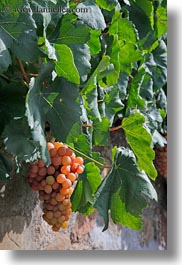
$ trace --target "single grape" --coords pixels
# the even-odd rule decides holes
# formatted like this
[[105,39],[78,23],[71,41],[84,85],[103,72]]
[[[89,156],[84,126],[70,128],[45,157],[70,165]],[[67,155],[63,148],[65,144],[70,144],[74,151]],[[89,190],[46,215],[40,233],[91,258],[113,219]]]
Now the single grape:
[[84,161],[82,157],[77,157],[74,159],[74,163],[78,163],[81,167],[83,165]]
[[49,151],[54,148],[54,144],[50,142],[48,142],[47,145],[47,147]]
[[46,167],[41,167],[38,172],[39,175],[42,176],[46,176],[47,172],[47,171]]
[[61,174],[57,175],[56,179],[57,183],[61,183],[60,184],[64,182],[66,180],[66,176],[64,174]]
[[55,198],[51,198],[50,200],[50,204],[54,206],[57,205],[57,202]]
[[57,202],[62,202],[64,199],[64,195],[60,194],[62,193],[57,193],[55,198]]
[[69,194],[69,188],[62,188],[61,187],[60,192],[62,195],[66,195]]
[[54,213],[54,217],[57,219],[61,216],[61,212],[59,211],[55,211]]
[[54,166],[59,166],[61,163],[61,158],[57,156],[53,157],[52,157],[51,161]]
[[70,188],[72,185],[72,184],[71,180],[67,179],[63,182],[62,183],[62,187],[66,189],[66,188]]
[[45,166],[45,164],[40,158],[37,163],[37,165],[40,169],[41,168]]
[[46,209],[49,210],[53,210],[53,208],[54,206],[48,203],[47,205],[46,203]]
[[65,166],[69,165],[73,162],[72,161],[70,156],[63,156],[61,162],[62,160],[62,165]]
[[61,156],[65,155],[66,151],[66,147],[65,146],[61,146],[58,150],[57,152],[59,156]]
[[53,212],[51,211],[47,211],[45,215],[47,217],[45,218],[52,219],[53,217]]
[[53,149],[50,149],[49,153],[51,158],[58,156],[57,155],[57,149],[55,148],[51,148]]
[[68,179],[73,182],[77,179],[77,175],[73,173],[69,173],[67,176]]
[[84,169],[82,166],[78,166],[76,170],[76,173],[81,174],[83,173]]
[[30,169],[30,172],[33,173],[38,173],[39,167],[36,165],[32,165]]
[[63,228],[64,229],[68,227],[68,223],[69,222],[65,221],[61,224],[61,228]]
[[53,217],[50,222],[51,222],[52,225],[55,225],[57,223],[57,219],[54,217]]
[[68,156],[72,156],[73,155],[73,151],[69,148],[67,148],[66,151],[65,155]]
[[54,184],[55,180],[55,178],[51,175],[50,175],[46,177],[46,180],[47,184],[52,185]]
[[55,167],[53,165],[49,165],[47,169],[47,174],[49,175],[53,175],[55,172]]
[[63,143],[58,142],[54,142],[54,148],[58,149],[57,150],[64,145],[63,144]]
[[50,194],[52,191],[52,187],[51,186],[47,184],[44,188],[44,191],[48,194]]
[[55,225],[52,226],[52,231],[54,232],[58,232],[60,228],[61,227],[58,227]]
[[58,221],[61,225],[64,221],[65,222],[66,219],[64,215],[60,216],[58,219]]
[[54,182],[52,186],[53,191],[54,190],[58,190],[60,186],[58,182]]
[[61,173],[65,174],[65,175],[69,174],[71,170],[71,166],[69,165],[65,166],[62,166],[61,169]]
[[65,206],[63,203],[59,203],[58,205],[58,209],[61,211],[64,211],[66,207]]

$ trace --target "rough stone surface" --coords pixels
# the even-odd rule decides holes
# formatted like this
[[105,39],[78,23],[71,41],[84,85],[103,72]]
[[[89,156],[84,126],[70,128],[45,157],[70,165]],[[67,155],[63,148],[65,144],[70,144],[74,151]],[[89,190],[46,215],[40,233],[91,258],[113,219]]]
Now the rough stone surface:
[[[156,203],[152,202],[149,208],[143,212],[143,227],[142,231],[134,231],[128,228],[116,225],[111,222],[108,231],[102,232],[104,224],[102,219],[96,211],[91,215],[87,217],[77,213],[73,214],[70,219],[69,229],[59,231],[58,233],[52,232],[48,224],[41,218],[42,212],[40,202],[38,201],[36,193],[31,191],[25,178],[15,178],[5,186],[0,183],[0,249],[25,250],[113,250],[163,250],[167,248],[167,216],[166,201],[167,183],[164,178],[158,177],[154,185],[157,191],[160,200]],[[122,132],[115,132],[112,136],[112,140],[111,147],[116,144],[124,144]],[[101,151],[102,156],[106,158],[106,163],[110,164],[110,148],[98,148],[97,151]],[[103,176],[107,173],[104,169]]]

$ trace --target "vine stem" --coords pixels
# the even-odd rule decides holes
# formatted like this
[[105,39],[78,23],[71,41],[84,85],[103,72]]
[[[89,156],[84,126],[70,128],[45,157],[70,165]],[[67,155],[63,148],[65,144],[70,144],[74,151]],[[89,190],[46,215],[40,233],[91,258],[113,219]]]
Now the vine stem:
[[105,165],[90,157],[78,150],[68,145],[67,146],[75,152],[76,152],[82,156],[93,162],[103,168],[110,168],[110,169],[113,167],[106,165]]
[[122,125],[119,125],[119,126],[111,128],[110,129],[111,133],[113,131],[116,131],[122,128]]
[[105,101],[102,99],[96,101],[99,103],[103,103]]
[[93,127],[93,125],[91,124],[82,124],[82,127],[89,128]]
[[23,77],[23,79],[26,83],[29,87],[29,85],[30,81],[26,73],[23,65],[21,60],[17,58],[17,61],[21,72]]
[[4,74],[0,74],[0,77],[7,81],[8,82],[10,82],[11,81],[9,77],[5,76]]
[[[122,125],[118,125],[120,126],[109,128],[110,133],[111,132],[116,131],[122,128]],[[91,124],[82,124],[82,127],[86,128],[90,128],[94,126]]]
[[28,74],[29,76],[34,77],[38,77],[39,75],[40,74],[35,74],[32,73]]

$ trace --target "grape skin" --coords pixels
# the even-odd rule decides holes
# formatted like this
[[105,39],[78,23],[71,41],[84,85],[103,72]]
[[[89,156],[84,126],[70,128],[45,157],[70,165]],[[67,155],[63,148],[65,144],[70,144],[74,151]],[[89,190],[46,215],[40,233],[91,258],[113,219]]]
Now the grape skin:
[[29,171],[28,180],[29,184],[33,191],[39,191],[39,199],[43,204],[43,213],[42,218],[51,226],[53,231],[57,232],[60,228],[64,229],[68,227],[68,223],[69,217],[72,213],[70,197],[73,192],[73,186],[74,182],[78,179],[78,174],[82,174],[84,170],[83,163],[84,163],[83,158],[75,156],[74,152],[72,150],[62,143],[57,142],[53,143],[48,142],[47,145],[51,159],[51,163],[47,168],[44,162],[40,159],[29,166]]

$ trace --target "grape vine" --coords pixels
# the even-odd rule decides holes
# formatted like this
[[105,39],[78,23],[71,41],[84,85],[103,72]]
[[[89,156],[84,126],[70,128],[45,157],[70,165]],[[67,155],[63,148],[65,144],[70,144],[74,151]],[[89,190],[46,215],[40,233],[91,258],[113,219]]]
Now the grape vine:
[[28,181],[32,190],[35,191],[39,191],[39,197],[40,201],[43,201],[43,218],[48,224],[52,226],[52,230],[56,232],[61,228],[67,228],[70,214],[72,213],[70,197],[73,191],[74,182],[78,179],[78,175],[84,172],[83,163],[84,162],[82,157],[76,157],[72,150],[65,145],[61,143],[57,142],[52,143],[48,141],[47,146],[50,154],[51,160],[51,164],[47,167],[41,159],[29,165]]
[[[105,223],[104,230],[108,228],[110,216],[115,224],[116,223],[135,229],[142,229],[142,210],[147,207],[150,200],[157,200],[157,194],[152,184],[158,175],[166,176],[167,158],[166,148],[168,140],[163,136],[167,134],[167,0],[113,0],[85,0],[81,1],[67,0],[54,0],[38,1],[20,0],[10,1],[3,0],[0,4],[0,166],[0,182],[7,183],[14,177],[18,180],[18,176],[24,177],[28,165],[28,179],[31,189],[39,192],[39,197],[43,204],[44,218],[52,227],[54,231],[67,226],[68,217],[73,211],[88,215],[96,209],[103,218]],[[98,147],[110,147],[110,162],[106,162],[101,153],[96,151]],[[118,146],[111,146],[111,133],[122,132]],[[107,167],[107,174],[103,178],[102,169]]]

